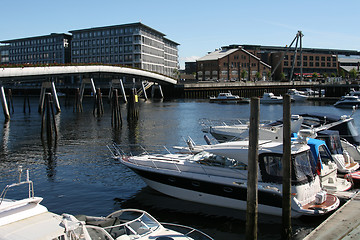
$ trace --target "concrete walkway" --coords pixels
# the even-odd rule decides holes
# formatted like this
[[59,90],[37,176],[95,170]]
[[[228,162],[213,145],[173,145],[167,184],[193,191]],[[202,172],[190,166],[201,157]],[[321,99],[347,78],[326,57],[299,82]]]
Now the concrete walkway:
[[327,239],[325,240],[334,239],[342,239],[346,240],[355,239],[360,239],[360,192],[357,192],[354,197],[347,202],[326,220],[315,229],[307,236],[303,239],[309,240],[316,239]]

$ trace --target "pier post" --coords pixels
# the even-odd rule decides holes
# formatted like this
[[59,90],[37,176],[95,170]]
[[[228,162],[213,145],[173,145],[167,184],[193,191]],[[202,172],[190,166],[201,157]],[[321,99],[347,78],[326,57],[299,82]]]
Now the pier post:
[[257,233],[258,211],[258,150],[259,128],[259,116],[260,102],[259,98],[253,97],[251,100],[250,126],[249,131],[249,145],[248,158],[249,162],[248,167],[247,197],[246,223],[246,239],[249,240],[257,239]]
[[96,91],[94,104],[93,115],[97,117],[101,117],[103,115],[104,111],[103,107],[102,96],[100,88],[99,87]]
[[7,103],[5,94],[4,89],[4,88],[2,85],[0,89],[1,95],[1,99],[3,111],[5,119],[5,121],[6,121],[10,120],[10,116]]
[[44,100],[45,100],[46,86],[49,83],[45,82],[42,82],[41,90],[40,95],[38,110],[39,113],[42,113],[43,112]]
[[141,81],[142,88],[145,100],[149,99],[147,97],[147,95],[146,90],[144,85],[144,81]]
[[116,129],[122,126],[122,121],[121,112],[118,99],[118,90],[116,89],[113,90],[111,105],[112,114],[111,121],[111,126]]
[[42,116],[41,131],[41,135],[43,139],[45,128],[46,130],[46,134],[47,140],[49,145],[51,145],[53,141],[53,134],[55,134],[55,139],[57,136],[57,129],[55,120],[55,116],[51,99],[52,98],[51,93],[46,93],[43,109]]
[[23,113],[26,113],[26,103],[28,106],[28,110],[30,114],[31,110],[29,98],[27,90],[25,90],[24,95],[24,102],[23,109]]
[[12,94],[12,90],[10,89],[8,89],[8,94],[7,98],[8,102],[8,107],[11,108],[11,112],[14,113],[14,108]]
[[289,94],[284,94],[283,105],[283,128],[284,126],[283,135],[283,156],[282,160],[283,170],[283,187],[282,191],[283,195],[282,210],[282,239],[291,239],[292,232],[291,223],[291,132],[290,128],[291,124],[291,98]]
[[160,84],[158,85],[159,89],[161,98],[163,99],[164,97],[161,85]]
[[130,92],[130,94],[128,104],[128,112],[127,117],[128,121],[134,120],[138,120],[138,113],[139,115],[137,103],[138,103],[138,98],[136,90],[136,88],[132,88]]
[[75,94],[75,101],[73,109],[73,112],[82,112],[83,108],[82,107],[81,96],[79,88],[77,88]]

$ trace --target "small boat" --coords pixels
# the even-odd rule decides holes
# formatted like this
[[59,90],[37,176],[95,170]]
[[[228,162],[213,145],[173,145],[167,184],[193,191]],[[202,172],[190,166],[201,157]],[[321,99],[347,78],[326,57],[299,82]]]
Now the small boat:
[[265,104],[279,104],[283,103],[283,97],[281,96],[277,96],[270,92],[270,93],[265,92],[260,100],[260,103]]
[[217,97],[213,96],[210,97],[210,102],[229,103],[249,103],[249,99],[242,98],[237,95],[234,95],[230,93],[232,92],[228,92],[226,93],[219,93],[219,95]]
[[[2,240],[16,240],[20,239],[35,240],[62,239],[60,240],[92,240],[96,239],[103,240],[128,240],[137,239],[141,240],[160,239],[168,239],[191,240],[200,239],[211,240],[213,239],[201,231],[185,226],[167,223],[162,224],[157,221],[149,214],[144,211],[136,209],[125,209],[117,211],[105,217],[74,216],[69,214],[65,214],[59,215],[48,211],[46,207],[39,203],[44,199],[34,196],[33,182],[29,180],[29,172],[27,169],[27,177],[25,181],[21,181],[21,174],[22,170],[20,170],[19,182],[12,184],[6,186],[0,197],[0,235]],[[17,200],[4,198],[10,188],[24,185],[28,183],[28,198]]]
[[303,92],[299,91],[295,89],[290,89],[289,88],[288,93],[295,102],[302,102],[307,100],[308,99],[308,95],[307,95]]
[[358,108],[359,105],[360,107],[360,98],[358,96],[352,95],[347,95],[345,96],[344,96],[334,104],[335,107],[342,108]]
[[[111,146],[113,156],[136,173],[152,188],[160,192],[180,199],[240,210],[246,210],[247,202],[248,149],[249,141],[236,141],[212,145],[208,145],[207,149],[196,154],[188,153],[154,153],[144,152],[138,155],[125,154],[122,148],[118,145]],[[291,214],[293,218],[305,215],[313,216],[322,215],[334,210],[339,206],[339,199],[332,194],[327,193],[322,189],[319,176],[317,175],[313,157],[307,144],[299,142],[292,142],[291,153],[292,168],[291,205]],[[282,212],[282,166],[281,162],[283,151],[283,144],[279,141],[259,141],[259,151],[258,213],[281,216]]]

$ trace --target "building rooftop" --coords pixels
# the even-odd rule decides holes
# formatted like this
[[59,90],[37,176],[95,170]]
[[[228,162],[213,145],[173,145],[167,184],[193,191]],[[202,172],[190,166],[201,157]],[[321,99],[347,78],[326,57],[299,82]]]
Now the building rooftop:
[[48,35],[37,36],[21,38],[14,39],[10,40],[6,40],[0,41],[0,43],[9,43],[21,41],[33,39],[38,39],[47,37],[56,36],[66,36],[70,37],[72,35],[65,33],[52,33]]
[[204,61],[213,60],[217,60],[234,52],[238,50],[238,48],[234,49],[228,49],[224,48],[226,49],[217,49],[213,52],[208,53],[207,55],[198,59],[197,61]]

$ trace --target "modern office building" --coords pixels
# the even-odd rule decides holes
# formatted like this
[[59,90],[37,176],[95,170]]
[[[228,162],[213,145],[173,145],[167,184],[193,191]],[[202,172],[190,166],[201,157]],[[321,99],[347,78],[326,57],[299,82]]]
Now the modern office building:
[[177,48],[179,44],[166,38],[164,34],[141,23],[127,24],[92,28],[69,31],[72,35],[72,47],[71,62],[76,63],[102,63],[126,65],[137,68],[152,71],[163,74],[168,76],[175,77],[178,69],[178,50]]
[[0,64],[9,64],[9,47],[11,46],[7,45],[0,45]]
[[71,39],[71,35],[62,33],[53,33],[48,35],[32,37],[17,39],[2,41],[0,43],[4,44],[8,46],[9,59],[8,64],[35,64],[58,63],[69,63],[71,59],[70,43]]
[[240,47],[222,47],[221,49],[217,49],[213,52],[208,53],[207,55],[197,60],[197,79],[200,81],[209,81],[207,80],[216,81],[229,81],[250,80],[254,80],[258,78],[257,73],[259,73],[261,79],[266,79],[267,75],[271,70],[271,66],[260,60],[260,58]]

